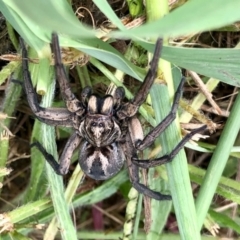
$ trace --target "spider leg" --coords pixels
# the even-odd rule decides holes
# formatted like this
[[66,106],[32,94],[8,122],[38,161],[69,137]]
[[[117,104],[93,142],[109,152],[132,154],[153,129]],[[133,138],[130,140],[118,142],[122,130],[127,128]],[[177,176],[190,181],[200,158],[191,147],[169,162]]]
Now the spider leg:
[[117,115],[119,119],[123,119],[134,116],[137,112],[139,107],[144,102],[155,79],[157,73],[159,57],[160,57],[160,53],[162,48],[162,39],[159,38],[156,43],[156,45],[152,60],[150,64],[150,67],[144,80],[137,93],[133,99],[129,102],[125,104],[123,104],[117,113]]
[[159,158],[151,160],[140,160],[136,158],[137,157],[132,158],[132,162],[136,165],[143,168],[148,168],[153,167],[167,163],[172,161],[173,159],[184,146],[195,134],[200,132],[206,129],[206,125],[194,130],[185,136],[178,144],[173,150],[172,152]]
[[[62,63],[61,57],[61,53],[60,49],[58,36],[56,33],[52,33],[52,50],[54,55],[55,67],[55,72],[57,80],[58,80],[61,91],[61,94],[65,102],[67,107],[70,112],[77,112],[78,116],[83,114],[85,110],[81,103],[81,101],[79,101],[71,90],[67,76],[65,69]],[[90,96],[91,92],[91,88],[89,87],[85,87],[82,92],[81,97],[82,102],[85,102],[86,98],[86,97]]]
[[185,81],[185,78],[182,78],[180,83],[175,94],[172,107],[170,113],[153,129],[148,133],[142,141],[140,141],[136,142],[136,147],[138,150],[142,150],[146,148],[151,145],[160,134],[175,120],[176,116],[176,114],[180,99],[182,91],[182,88]]
[[31,147],[35,147],[42,153],[46,160],[57,174],[59,175],[63,175],[67,174],[69,168],[72,155],[74,151],[78,146],[80,143],[81,139],[79,135],[75,132],[69,139],[66,144],[62,154],[59,160],[60,163],[59,163],[54,159],[53,155],[49,154],[41,144],[37,141],[31,144]]
[[146,99],[150,89],[154,82],[157,72],[160,55],[162,48],[162,39],[159,38],[156,43],[155,49],[152,60],[151,59],[150,67],[140,88],[135,96],[131,102],[134,105],[140,106],[145,100]]
[[113,96],[114,102],[115,111],[116,110],[120,109],[118,108],[121,107],[122,101],[124,99],[125,95],[125,91],[123,87],[117,87],[117,88]]
[[22,39],[20,39],[20,43],[22,48],[22,58],[23,72],[23,76],[24,80],[23,85],[27,98],[30,107],[33,112],[39,120],[47,124],[51,125],[55,125],[72,126],[71,122],[69,120],[71,114],[67,109],[61,108],[57,108],[53,109],[49,108],[44,108],[39,105],[36,92],[34,88],[33,87],[30,73],[28,69],[29,69],[28,62],[27,51]]
[[81,141],[81,137],[79,136],[77,132],[75,132],[68,140],[61,155],[59,160],[60,164],[59,169],[60,173],[64,175],[67,174],[71,162],[71,158],[75,149],[78,147]]
[[129,174],[129,178],[131,182],[133,187],[140,193],[141,193],[151,198],[153,198],[157,200],[171,200],[171,196],[162,194],[160,192],[154,191],[150,189],[146,186],[141,183],[140,184],[139,173],[139,167],[135,164],[133,164],[131,159],[134,155],[134,159],[137,159],[137,154],[135,149],[133,145],[133,142],[131,138],[130,134],[127,134],[126,139],[126,141],[122,146],[124,150],[126,158]]
[[131,174],[129,174],[130,180],[132,184],[132,185],[138,192],[143,194],[147,196],[156,200],[170,200],[172,199],[170,195],[161,194],[160,192],[154,191],[149,188],[141,183],[140,184],[139,175],[139,168],[134,164],[131,165],[132,171],[131,169]]

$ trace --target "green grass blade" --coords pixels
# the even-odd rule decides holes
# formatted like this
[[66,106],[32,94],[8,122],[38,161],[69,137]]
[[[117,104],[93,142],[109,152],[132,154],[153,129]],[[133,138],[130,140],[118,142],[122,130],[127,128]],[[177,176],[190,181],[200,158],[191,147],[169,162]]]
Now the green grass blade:
[[220,227],[224,227],[227,228],[232,229],[238,234],[240,234],[240,226],[238,222],[239,221],[234,221],[234,219],[233,219],[225,214],[226,213],[221,213],[211,210],[210,209],[209,214],[214,221],[217,222]]
[[[191,48],[177,47],[165,46],[162,51],[161,57],[166,60],[176,65],[196,72],[206,76],[212,77],[231,85],[239,87],[240,85],[240,71],[239,67],[240,57],[240,49],[203,49]],[[139,41],[139,44],[152,53],[154,50],[154,44]]]
[[[0,9],[6,18],[25,41],[37,51],[40,57],[43,52],[42,50],[45,44],[50,42],[50,37],[52,32],[57,30],[62,33],[68,34],[74,36],[81,34],[81,36],[94,37],[94,36],[91,30],[87,29],[87,26],[83,27],[73,12],[72,7],[64,0],[55,1],[57,0],[46,1],[48,0],[29,2],[28,0],[24,0],[20,2],[15,0],[10,0],[8,1],[0,1]],[[35,14],[37,8],[38,10],[38,14]],[[61,21],[64,17],[65,21]],[[63,24],[59,24],[60,21]]]
[[[2,173],[6,171],[3,169],[5,169],[8,157],[9,141],[9,135],[7,131],[6,130],[2,130],[0,133],[0,168]],[[4,177],[7,174],[0,174],[0,184],[2,187],[2,184]],[[1,193],[1,189],[0,187],[0,191]]]
[[93,1],[96,5],[101,11],[101,12],[105,14],[105,15],[109,20],[111,22],[115,24],[119,29],[124,30],[125,28],[125,27],[113,10],[110,5],[106,0],[93,0]]
[[[10,82],[6,91],[5,97],[4,98],[0,107],[1,108],[0,113],[0,168],[2,168],[6,167],[7,162],[8,158],[9,146],[9,136],[11,133],[9,130],[10,125],[13,119],[12,117],[19,101],[20,95],[22,91],[22,89],[21,85],[16,83]],[[18,78],[20,76],[19,72],[20,68],[18,68],[14,76],[14,77]],[[0,181],[2,182],[4,178],[0,176]],[[1,113],[2,111],[2,115],[1,117]]]
[[[183,150],[173,159],[172,163],[166,164],[168,175],[168,179],[170,187],[175,211],[177,218],[179,230],[181,234],[182,239],[200,239],[200,234],[197,228],[197,220],[195,208],[192,193],[189,176],[186,156]],[[155,111],[156,117],[158,114],[162,120],[170,111],[170,98],[165,87],[155,84],[151,91],[151,96],[153,100],[153,104]],[[163,154],[169,153],[177,144],[181,140],[179,132],[177,129],[175,124],[171,124],[164,132],[161,136],[161,143],[163,151]]]
[[[225,198],[229,200],[237,203],[240,204],[240,185],[238,181],[230,179],[226,177],[221,177],[218,185],[216,191],[216,193]],[[206,170],[204,170],[198,167],[195,167],[191,165],[189,165],[189,171],[191,179],[191,181],[198,184],[198,185],[202,185],[204,177],[206,174]]]
[[[190,181],[186,156],[182,149],[173,160],[171,163],[166,164],[170,188],[179,230],[182,239],[190,240],[194,239],[197,240],[201,239],[197,226],[197,219],[196,214]],[[158,75],[156,79],[161,78],[167,83],[167,87],[162,86],[156,81],[150,92],[156,120],[157,123],[161,122],[169,113],[171,109],[172,98],[175,93],[174,88],[173,77],[176,77],[176,82],[180,82],[181,77],[178,71],[173,76],[172,73],[171,64],[161,59],[159,65]],[[162,151],[162,155],[170,153],[181,140],[179,124],[177,125],[175,120],[175,125],[174,123],[167,127],[167,129],[160,135],[159,139],[161,140]],[[158,1],[148,1],[146,6],[150,5],[147,9],[149,12],[148,18],[152,21],[160,17],[166,18],[168,15],[168,2]]]
[[[36,148],[31,148],[31,173],[29,182],[24,197],[25,198],[24,202],[27,202],[36,200],[45,195],[47,187],[46,179],[45,166],[45,160],[44,156],[42,156]],[[41,130],[42,123],[40,123],[37,119],[34,124],[34,125],[32,133],[32,138],[31,142],[38,140],[38,141],[42,141],[42,128]]]
[[[109,240],[117,240],[121,239],[121,232],[107,232],[109,233],[103,232],[97,232],[83,231],[78,234],[78,235],[80,239],[87,239],[85,240],[91,239],[91,240],[96,238],[97,235],[98,239]],[[164,234],[159,238],[155,238],[151,240],[159,240],[157,239],[166,240],[182,240],[182,239],[179,235],[173,234]],[[146,240],[146,234],[142,232],[138,234],[138,236],[133,240]],[[218,237],[210,236],[206,235],[201,238],[201,240],[219,240],[219,238]],[[196,239],[192,239],[190,240],[194,240]]]
[[13,210],[14,211],[9,212],[9,218],[11,219],[11,223],[18,223],[25,219],[29,218],[29,217],[33,216],[33,208],[34,210],[34,214],[36,214],[50,207],[51,207],[51,202],[50,200],[45,198],[34,202],[33,203],[29,203]]
[[113,194],[118,190],[120,186],[128,180],[128,176],[126,170],[124,171],[122,171],[112,178],[106,181],[99,187],[84,195],[80,194],[75,195],[73,202],[73,207],[85,206],[86,205],[91,205],[101,201],[107,198]]
[[[156,239],[160,238],[160,236],[166,224],[170,211],[172,207],[172,201],[162,201],[160,202],[153,199],[151,201],[151,213],[146,215],[145,218],[149,218],[153,219],[152,223],[151,223],[149,231],[147,234],[147,240]],[[152,1],[148,0],[146,3],[146,9],[148,22],[152,22],[160,18],[168,13],[168,1],[161,1],[156,0]],[[155,177],[155,169],[150,169],[148,172],[148,176],[149,186],[156,191],[162,192],[166,189],[170,190],[168,185],[163,179],[159,177]],[[160,110],[159,105],[158,98],[156,98],[155,94],[157,91],[158,86],[157,82],[151,91],[151,95],[152,105],[154,110],[156,123],[155,126],[162,120],[162,117],[159,113]],[[161,61],[159,65],[159,71],[163,70],[165,78],[169,80],[172,79],[170,65],[166,62]],[[159,137],[155,142],[155,146],[161,145],[161,138]],[[149,228],[147,225],[149,220],[146,219],[145,228]],[[165,41],[167,45],[167,41]]]
[[223,171],[226,164],[232,147],[239,131],[240,127],[240,95],[238,92],[238,95],[233,106],[229,117],[224,128],[212,157],[202,185],[199,192],[198,196],[196,200],[196,208],[198,219],[198,223],[199,229],[201,228],[206,215],[210,205],[218,184]]
[[[162,234],[163,230],[166,225],[170,212],[172,208],[172,201],[159,201],[152,199],[151,202],[151,220],[152,218],[151,227],[149,233],[148,232],[146,240],[158,239]],[[152,189],[162,192],[164,189],[168,189],[169,187],[166,182],[162,178],[154,176],[156,172],[155,173],[155,169],[151,169],[150,171],[149,169],[149,185],[150,185]],[[161,176],[162,177],[162,173]]]
[[233,23],[240,20],[238,9],[240,8],[240,1],[238,0],[227,1],[223,0],[211,0],[211,3],[207,0],[196,0],[192,1],[188,1],[180,7],[176,9],[172,12],[163,18],[150,23],[148,23],[140,27],[129,30],[112,32],[111,36],[124,38],[129,37],[134,37],[138,36],[145,37],[156,37],[160,36],[165,37],[175,37],[184,35],[193,34],[198,32],[207,31],[218,28],[225,25]]
[[[80,180],[83,179],[84,175],[84,174],[81,170],[79,164],[78,164],[73,173],[70,179],[64,195],[69,208],[70,205],[78,187],[79,187]],[[50,223],[47,230],[45,234],[45,239],[49,240],[50,239],[54,239],[55,236],[58,231],[58,228],[57,219],[55,216]]]
[[[56,2],[56,0],[43,1],[37,0],[31,3],[27,0],[22,0],[20,4],[18,0],[10,0],[6,1],[0,1],[0,8],[7,19],[26,41],[39,52],[41,51],[46,42],[50,42],[51,30],[57,30],[62,34],[61,45],[74,47],[114,67],[139,80],[143,79],[144,72],[140,70],[108,44],[98,39],[84,26],[78,22],[72,11],[64,0]],[[162,57],[167,60],[179,66],[216,79],[235,86],[240,86],[239,77],[240,79],[240,71],[238,66],[240,61],[240,50],[234,49],[192,49],[172,47],[165,47],[163,51]],[[197,0],[188,2],[178,9],[186,8],[183,15],[178,14],[171,17],[178,24],[165,23],[166,19],[179,10],[177,9],[162,19],[150,24],[144,24],[146,31],[141,30],[142,26],[133,31],[138,31],[145,36],[149,36],[148,32],[155,34],[157,33],[166,36],[164,31],[156,31],[157,28],[151,24],[158,24],[158,21],[164,21],[164,30],[171,31],[173,35],[177,35],[179,31],[190,33],[189,26],[181,22],[185,19],[182,17],[189,14],[194,15],[188,23],[194,25],[194,31],[198,31],[199,21],[203,21],[205,28],[209,30],[209,20],[219,23],[216,19],[220,19],[223,25],[228,23],[229,16],[238,16],[237,6],[240,4],[238,0],[233,0],[235,4],[232,2],[221,0],[221,6],[218,0],[211,1],[211,5],[207,0]],[[196,19],[195,11],[188,12],[188,4],[193,5],[199,10],[204,11],[204,18]],[[219,18],[219,11],[224,13],[227,18]],[[205,12],[215,7],[217,8],[206,16]],[[34,14],[36,7],[38,7],[38,14]],[[67,21],[62,21],[62,16],[66,17]],[[230,15],[226,10],[233,10]],[[39,16],[45,16],[39,20]],[[128,36],[124,31],[124,37]],[[202,10],[205,6],[207,10]],[[39,26],[36,30],[35,25]],[[30,31],[34,28],[34,32]],[[138,36],[137,33],[134,37]]]
[[5,66],[1,68],[0,75],[0,85],[2,85],[5,81],[11,74],[11,73],[16,71],[19,66],[19,63],[17,62],[11,61],[13,62],[10,62]]
[[[73,225],[69,212],[68,206],[65,199],[64,194],[64,190],[62,177],[56,174],[53,170],[49,164],[46,164],[46,170],[50,187],[51,196],[55,212],[57,217],[58,222],[57,220],[55,228],[65,229],[62,231],[60,231],[62,239],[77,240],[76,231]],[[55,159],[58,159],[57,150],[56,151],[55,132],[54,127],[49,126],[45,124],[42,124],[42,143],[45,149],[54,156]],[[43,98],[42,105],[45,107],[50,106],[53,98],[54,88],[55,84],[51,84],[46,94]],[[53,75],[49,74],[48,79],[52,79]],[[45,235],[45,239],[50,239],[50,235],[49,237]]]

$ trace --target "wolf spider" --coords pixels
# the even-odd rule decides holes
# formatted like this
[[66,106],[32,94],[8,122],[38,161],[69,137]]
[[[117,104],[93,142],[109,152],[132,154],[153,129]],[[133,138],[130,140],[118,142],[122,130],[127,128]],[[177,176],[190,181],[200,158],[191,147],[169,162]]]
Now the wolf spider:
[[118,173],[122,167],[126,158],[130,181],[134,188],[139,192],[151,198],[158,200],[170,200],[171,197],[152,190],[139,182],[139,167],[147,168],[163,164],[171,161],[191,138],[195,134],[205,129],[205,126],[197,129],[186,135],[172,151],[167,155],[151,160],[138,160],[137,151],[143,150],[152,144],[154,141],[175,119],[178,105],[184,81],[182,78],[175,95],[171,111],[161,122],[144,137],[140,122],[137,117],[138,109],[145,100],[155,79],[162,45],[162,40],[158,38],[152,60],[146,76],[134,98],[127,102],[123,102],[125,95],[124,87],[118,87],[113,95],[106,95],[103,97],[93,94],[90,87],[86,87],[82,90],[80,99],[77,99],[71,90],[65,70],[61,60],[61,55],[58,37],[56,33],[52,33],[52,50],[55,62],[55,72],[56,76],[66,108],[44,108],[40,106],[37,99],[37,95],[33,87],[29,70],[28,64],[26,48],[22,42],[22,58],[24,82],[23,84],[30,107],[37,119],[46,124],[54,126],[60,126],[71,127],[75,130],[68,140],[60,158],[58,163],[51,154],[48,153],[39,142],[35,142],[31,145],[37,147],[57,174],[64,175],[68,172],[72,155],[75,149],[79,147],[79,163],[85,174],[94,179],[99,180],[103,180],[108,179]]

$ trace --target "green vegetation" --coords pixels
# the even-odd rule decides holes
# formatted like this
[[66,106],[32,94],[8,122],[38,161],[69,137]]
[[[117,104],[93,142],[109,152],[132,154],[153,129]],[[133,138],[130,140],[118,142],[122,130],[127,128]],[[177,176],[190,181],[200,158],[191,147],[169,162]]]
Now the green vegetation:
[[[99,184],[86,180],[88,184],[84,185],[83,174],[77,166],[71,176],[66,179],[56,175],[35,147],[31,149],[31,163],[27,160],[30,156],[23,155],[29,151],[30,142],[37,138],[48,151],[58,158],[56,139],[61,147],[61,141],[69,136],[70,130],[65,128],[52,128],[30,118],[26,119],[30,113],[21,87],[22,75],[19,55],[14,55],[14,59],[3,67],[0,73],[0,84],[5,87],[0,90],[2,99],[0,115],[0,175],[3,188],[1,192],[0,225],[1,239],[39,239],[89,239],[169,239],[218,239],[209,233],[216,234],[217,225],[224,229],[219,235],[235,237],[240,234],[240,221],[239,217],[240,189],[238,167],[239,163],[240,95],[236,92],[236,98],[231,96],[240,85],[240,51],[236,43],[238,29],[234,23],[240,20],[239,14],[240,0],[204,0],[179,1],[169,6],[167,1],[153,0],[146,0],[146,6],[136,0],[128,1],[126,5],[114,5],[110,2],[96,0],[81,10],[85,18],[93,13],[87,25],[81,22],[74,13],[77,9],[76,3],[64,0],[36,0],[31,2],[27,0],[1,0],[0,9],[7,21],[6,32],[13,45],[17,48],[18,43],[16,31],[29,46],[29,56],[32,62],[40,64],[30,64],[32,78],[38,93],[42,95],[42,106],[63,106],[55,87],[55,83],[49,43],[53,31],[58,32],[61,46],[65,48],[71,61],[62,58],[74,82],[73,87],[76,92],[80,86],[91,85],[102,93],[111,84],[126,88],[126,97],[130,99],[137,90],[138,81],[142,81],[147,71],[141,63],[150,61],[146,51],[153,53],[156,37],[165,39],[157,79],[151,90],[149,99],[140,109],[140,116],[145,132],[162,120],[170,110],[172,98],[181,78],[180,68],[198,73],[210,93],[220,99],[227,96],[227,101],[218,102],[221,110],[229,110],[227,104],[231,105],[229,116],[218,118],[211,115],[213,122],[206,116],[200,115],[212,132],[217,131],[216,137],[207,141],[201,137],[196,143],[188,143],[188,159],[182,150],[171,163],[148,171],[148,183],[151,188],[163,192],[171,192],[173,202],[158,202],[153,199],[150,203],[131,189],[125,169],[113,178]],[[179,119],[181,123],[187,124],[193,119],[181,108],[178,119],[156,140],[155,147],[141,154],[147,158],[170,152],[181,138]],[[105,223],[102,232],[81,223],[89,220],[94,221],[90,206],[94,209],[99,209],[97,203],[105,203],[101,210],[111,221]],[[188,86],[195,86],[185,94],[192,102],[191,107],[196,111],[201,108],[206,97],[197,90],[191,74],[187,74]],[[120,9],[124,15],[129,12],[135,17],[146,16],[147,22],[134,28],[127,28],[118,16]],[[126,211],[126,224],[120,216],[109,213],[104,209],[123,204]],[[125,39],[126,50],[122,54],[110,44],[116,39]],[[172,218],[177,221],[178,228],[166,230]],[[115,28],[103,29],[103,23],[108,19]],[[5,167],[13,167],[13,172],[8,177]],[[6,79],[11,76],[19,82],[10,81],[6,88]],[[77,151],[72,160],[74,167],[78,158]],[[202,165],[198,163],[205,155],[207,160]],[[15,156],[13,150],[19,148],[21,153]],[[148,233],[143,231],[144,220]],[[87,68],[85,64],[88,60],[91,67]],[[23,188],[21,181],[29,185]],[[22,166],[31,171],[26,173]],[[230,201],[234,210],[228,206]],[[135,79],[134,83],[127,75]],[[20,48],[15,51],[21,54]],[[144,211],[141,205],[144,200]],[[217,124],[223,125],[223,130]],[[221,89],[222,82],[225,87]],[[18,161],[10,163],[13,159]],[[85,11],[89,7],[90,12]],[[216,193],[220,200],[216,199]]]

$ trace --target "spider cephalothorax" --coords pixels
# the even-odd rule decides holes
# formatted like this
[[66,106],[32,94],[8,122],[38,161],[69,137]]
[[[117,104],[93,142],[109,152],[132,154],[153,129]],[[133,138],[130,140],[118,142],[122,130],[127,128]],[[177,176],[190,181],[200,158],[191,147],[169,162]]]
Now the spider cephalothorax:
[[106,146],[112,143],[121,136],[121,131],[119,126],[113,118],[114,102],[112,96],[107,96],[104,98],[100,98],[94,95],[91,95],[88,102],[87,110],[87,114],[85,118],[81,124],[79,130],[79,134],[84,138],[89,141],[92,145],[98,147],[102,146]]
[[57,34],[52,33],[52,49],[55,61],[55,70],[56,76],[66,108],[44,108],[40,106],[37,100],[37,96],[32,84],[30,73],[28,69],[27,50],[22,42],[23,56],[22,60],[23,62],[24,88],[27,96],[28,102],[33,112],[39,120],[47,124],[55,126],[65,126],[73,128],[73,132],[66,144],[58,163],[51,154],[47,153],[43,146],[38,142],[31,144],[40,150],[57,174],[63,175],[67,173],[69,168],[71,158],[74,150],[79,148],[79,163],[83,171],[89,176],[97,180],[104,180],[109,178],[118,173],[126,160],[129,173],[129,177],[133,187],[141,193],[158,200],[169,200],[171,197],[152,190],[139,182],[139,167],[147,168],[170,162],[192,136],[198,132],[204,130],[205,126],[195,130],[185,136],[179,144],[174,148],[172,152],[159,158],[151,160],[138,160],[137,154],[138,150],[143,150],[152,144],[154,141],[175,119],[178,105],[184,80],[182,79],[176,92],[171,111],[161,122],[144,137],[141,125],[136,115],[140,106],[145,100],[156,76],[158,62],[162,45],[162,40],[158,39],[152,61],[148,72],[142,84],[133,99],[127,102],[122,102],[126,93],[122,87],[118,87],[113,96],[109,95],[102,97],[92,94],[91,87],[85,87],[82,91],[79,101],[71,91],[65,70],[61,60],[61,54]]

